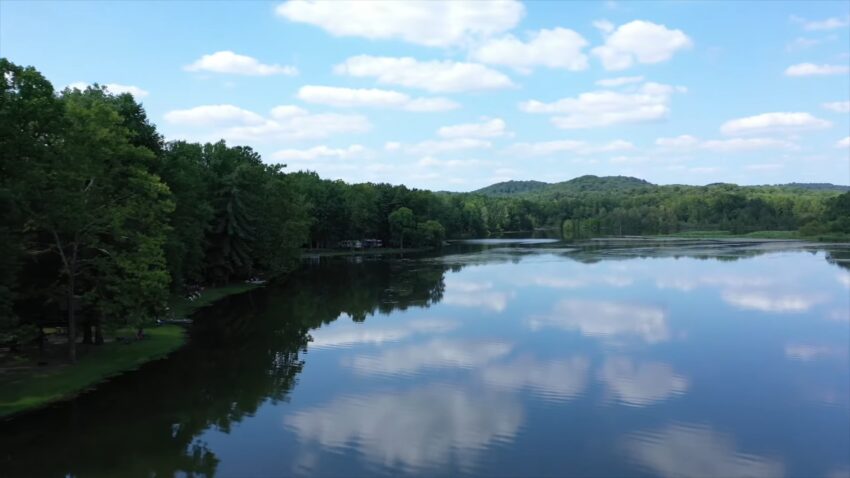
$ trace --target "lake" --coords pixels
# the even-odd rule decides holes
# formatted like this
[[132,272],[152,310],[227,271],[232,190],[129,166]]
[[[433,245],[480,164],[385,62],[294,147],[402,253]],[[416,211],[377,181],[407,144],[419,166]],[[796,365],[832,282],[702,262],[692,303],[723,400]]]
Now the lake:
[[0,476],[260,476],[307,475],[366,476],[388,475],[754,477],[791,476],[850,477],[850,247],[785,242],[596,240],[577,247],[543,240],[513,241],[484,240],[451,246],[441,255],[388,258],[352,257],[313,261],[285,282],[226,300],[198,314],[187,346],[170,356],[112,380],[78,398],[0,423]]

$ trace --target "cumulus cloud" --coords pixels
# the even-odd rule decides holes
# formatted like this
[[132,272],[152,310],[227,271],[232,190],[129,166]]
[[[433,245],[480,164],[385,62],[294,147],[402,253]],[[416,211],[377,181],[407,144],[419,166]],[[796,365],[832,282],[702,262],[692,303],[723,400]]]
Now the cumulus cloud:
[[596,91],[583,93],[573,98],[564,98],[551,103],[531,100],[520,103],[519,109],[528,113],[553,114],[552,123],[557,127],[563,129],[574,129],[600,127],[622,124],[660,121],[667,117],[670,110],[669,106],[673,92],[686,92],[685,88],[649,82],[644,84],[634,92],[608,91]]
[[397,142],[388,142],[385,146],[386,151],[401,151],[408,154],[419,155],[438,155],[444,153],[466,150],[481,149],[485,149],[489,148],[493,145],[488,141],[472,138],[452,138],[443,140],[428,140],[417,143],[409,144],[405,144]]
[[835,148],[850,148],[850,136],[848,136],[836,142]]
[[762,456],[742,453],[736,450],[733,442],[729,437],[702,425],[674,424],[658,430],[632,434],[627,440],[626,445],[628,451],[634,460],[647,467],[659,476],[666,478],[700,476],[765,478],[783,476],[784,470],[782,463]]
[[445,98],[412,98],[406,94],[392,90],[374,89],[355,89],[351,88],[309,85],[305,85],[300,88],[297,94],[298,98],[306,102],[322,104],[339,107],[369,107],[399,109],[415,112],[437,112],[446,111],[458,108],[459,104]]
[[586,336],[608,338],[626,336],[636,336],[648,343],[657,343],[669,340],[670,334],[665,311],[657,307],[646,305],[608,301],[568,299],[558,303],[550,315],[531,318],[528,322],[532,330],[550,327],[578,331]]
[[839,113],[850,113],[850,101],[837,101],[835,102],[831,102],[823,103],[822,107],[828,110],[833,111]]
[[688,380],[675,373],[670,365],[662,363],[652,362],[634,364],[631,359],[620,357],[606,360],[600,373],[600,378],[606,385],[611,393],[621,402],[627,405],[640,407],[649,405],[680,395],[688,389]]
[[382,84],[389,84],[421,89],[432,92],[456,92],[499,89],[514,87],[513,82],[504,74],[480,64],[444,60],[420,61],[411,57],[378,57],[366,55],[359,55],[348,59],[333,68],[336,74],[362,78],[372,77]]
[[352,446],[369,461],[377,464],[398,466],[418,470],[455,462],[464,467],[472,467],[480,452],[492,443],[511,441],[518,432],[524,419],[521,406],[507,397],[486,392],[442,386],[431,386],[399,392],[344,396],[327,404],[303,409],[284,417],[284,423],[303,442],[316,442],[331,450]]
[[357,345],[370,344],[380,345],[386,343],[399,341],[415,335],[424,334],[442,333],[452,331],[459,325],[455,322],[437,319],[425,319],[413,320],[397,324],[384,325],[379,323],[375,324],[354,323],[349,320],[341,321],[341,317],[334,323],[311,332],[312,340],[309,348],[326,348],[349,347]]
[[523,3],[513,0],[498,0],[485,2],[467,1],[436,2],[422,1],[389,2],[377,0],[362,0],[354,2],[335,2],[304,0],[291,0],[279,5],[275,10],[278,15],[294,22],[305,23],[317,26],[335,36],[352,36],[373,39],[399,39],[410,43],[435,47],[442,47],[465,44],[471,41],[506,32],[518,24],[525,11]]
[[727,121],[720,128],[722,133],[729,135],[737,135],[791,133],[828,128],[833,124],[828,121],[817,118],[807,112],[771,112]]
[[440,127],[437,132],[440,137],[447,138],[493,138],[503,136],[507,134],[505,121],[499,118],[494,118],[478,123],[471,123]]
[[850,72],[850,67],[844,65],[826,64],[800,63],[788,67],[785,71],[785,75],[793,77],[808,76],[820,76],[845,74]]
[[274,64],[264,64],[252,57],[238,54],[228,50],[225,50],[205,55],[191,64],[184,67],[185,71],[196,72],[200,72],[198,71],[254,76],[263,76],[278,75],[293,76],[298,74],[297,68],[290,66],[285,66]]
[[359,115],[327,114],[312,114],[299,107],[288,105],[279,106],[272,109],[269,119],[256,113],[231,105],[206,105],[184,110],[174,110],[165,114],[166,122],[193,129],[214,128],[203,133],[191,135],[197,139],[211,141],[222,138],[231,141],[251,141],[264,142],[278,140],[318,139],[344,133],[362,133],[371,129],[371,124],[366,117]]
[[600,23],[597,27],[607,34],[603,45],[593,49],[592,54],[598,57],[606,70],[623,70],[632,66],[636,63],[647,64],[653,64],[667,61],[678,51],[692,47],[693,43],[689,37],[682,31],[677,29],[669,29],[663,25],[641,20],[636,20],[607,31],[609,24]]
[[[108,93],[115,95],[119,95],[125,93],[129,93],[137,99],[143,98],[149,95],[149,92],[137,86],[131,85],[126,85],[114,83],[108,83],[101,85],[105,87]],[[83,90],[93,85],[85,82],[76,82],[68,85],[67,88]]]
[[604,87],[616,87],[634,83],[639,83],[644,81],[644,76],[630,76],[628,77],[619,77],[604,79],[599,80],[595,82],[596,85]]
[[588,60],[583,50],[588,44],[587,40],[575,31],[564,28],[544,29],[529,34],[525,42],[512,35],[491,39],[475,48],[471,53],[471,57],[475,60],[484,63],[504,66],[512,68],[523,73],[530,73],[536,66],[573,71],[585,70],[588,66]]
[[540,362],[526,356],[509,363],[489,365],[483,369],[480,375],[482,380],[489,386],[511,390],[519,390],[526,389],[543,398],[555,401],[573,400],[585,392],[591,362],[585,357],[578,356],[565,359]]
[[718,140],[702,140],[694,136],[688,135],[681,135],[676,137],[662,138],[658,138],[654,143],[664,151],[683,152],[701,150],[726,153],[731,152],[740,152],[775,149],[786,150],[792,150],[798,148],[795,143],[788,141],[770,138],[737,138]]
[[832,17],[822,20],[809,20],[796,16],[791,17],[792,21],[801,25],[805,31],[819,31],[832,30],[847,27],[850,23],[850,15],[843,18],[837,17]]
[[164,117],[166,121],[173,124],[196,127],[213,126],[256,125],[263,124],[265,120],[262,116],[253,112],[228,104],[221,104],[217,105],[205,105],[183,110],[175,110],[167,112]]
[[285,149],[277,151],[271,155],[272,159],[280,161],[293,160],[313,160],[319,158],[325,158],[348,159],[362,157],[369,153],[368,149],[359,144],[355,144],[344,148],[333,148],[323,145],[313,147],[305,149]]
[[352,367],[358,373],[368,375],[410,375],[427,369],[448,368],[471,369],[481,367],[495,360],[508,354],[512,349],[512,345],[500,342],[477,342],[440,339],[435,339],[423,344],[417,344],[391,349],[376,355],[359,355],[344,364]]
[[622,140],[616,140],[600,145],[594,145],[584,141],[574,140],[555,140],[551,141],[516,143],[507,148],[510,154],[525,156],[546,156],[561,153],[571,153],[584,155],[588,154],[612,152],[627,151],[636,149],[634,145],[630,142]]

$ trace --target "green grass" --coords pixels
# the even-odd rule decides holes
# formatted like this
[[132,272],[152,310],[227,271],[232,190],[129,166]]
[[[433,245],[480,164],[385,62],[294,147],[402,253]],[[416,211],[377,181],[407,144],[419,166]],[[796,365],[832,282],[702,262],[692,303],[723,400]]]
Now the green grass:
[[[100,346],[78,345],[78,363],[47,367],[37,367],[0,373],[0,418],[43,406],[54,401],[70,398],[92,387],[108,378],[136,369],[147,362],[164,357],[184,344],[186,339],[183,327],[175,325],[166,325],[145,329],[146,339],[125,344],[110,342]],[[176,318],[185,318],[201,308],[210,305],[227,296],[241,293],[261,286],[255,284],[236,283],[225,286],[205,289],[198,300],[190,301],[181,296],[172,296],[168,305]],[[135,331],[127,329],[118,332],[119,336],[132,336]]]
[[427,248],[407,248],[403,249],[393,248],[373,248],[371,249],[341,250],[330,249],[326,250],[305,251],[301,256],[306,258],[313,257],[336,257],[347,256],[370,255],[400,254],[403,253],[417,253],[432,250]]
[[0,417],[6,416],[42,406],[50,402],[72,397],[100,382],[108,378],[136,368],[147,362],[164,357],[181,346],[185,341],[184,328],[177,326],[169,325],[146,329],[147,336],[144,340],[134,341],[128,344],[112,342],[99,346],[80,346],[80,351],[87,349],[85,355],[80,358],[76,364],[17,372],[8,372],[0,377]]
[[210,305],[219,300],[225,297],[245,292],[260,287],[260,285],[244,283],[234,283],[227,285],[218,287],[208,288],[202,291],[200,298],[194,301],[190,301],[181,295],[173,295],[169,301],[169,306],[175,318],[185,318],[201,308]]

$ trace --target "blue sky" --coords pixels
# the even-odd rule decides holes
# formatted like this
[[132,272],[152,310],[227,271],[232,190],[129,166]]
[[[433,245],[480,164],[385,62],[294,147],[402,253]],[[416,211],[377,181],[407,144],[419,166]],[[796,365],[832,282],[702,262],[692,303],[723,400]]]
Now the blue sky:
[[348,181],[381,181],[440,190],[469,190],[506,179],[564,180],[584,174],[637,176],[658,183],[705,184],[720,181],[753,184],[799,181],[850,184],[850,2],[716,2],[482,2],[141,2],[16,2],[0,1],[0,54],[16,63],[36,66],[59,88],[96,82],[135,93],[166,138],[250,144],[268,163],[286,163],[290,170],[307,169]]

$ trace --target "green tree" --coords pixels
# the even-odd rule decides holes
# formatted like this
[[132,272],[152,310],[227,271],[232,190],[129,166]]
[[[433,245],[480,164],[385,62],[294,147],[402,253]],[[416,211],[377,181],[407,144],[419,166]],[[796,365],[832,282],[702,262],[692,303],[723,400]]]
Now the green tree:
[[388,220],[393,238],[399,242],[401,249],[404,249],[404,238],[412,232],[413,232],[416,226],[416,222],[412,210],[406,207],[402,207],[397,209],[388,216]]

